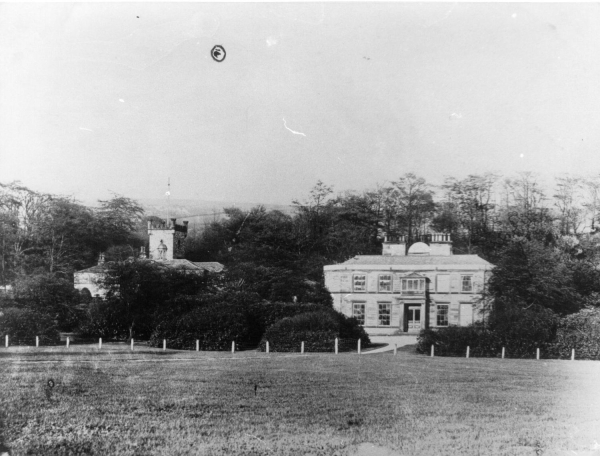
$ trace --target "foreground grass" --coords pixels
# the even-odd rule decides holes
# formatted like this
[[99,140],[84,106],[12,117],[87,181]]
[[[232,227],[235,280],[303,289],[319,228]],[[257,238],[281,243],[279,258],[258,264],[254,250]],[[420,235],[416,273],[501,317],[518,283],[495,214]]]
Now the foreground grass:
[[[298,355],[239,353],[154,351],[146,348],[130,353],[124,346],[100,351],[74,346],[68,351],[59,347],[46,352],[23,349],[0,350],[0,438],[14,454],[141,455],[336,455],[351,454],[355,445],[365,441],[389,448],[402,455],[475,454],[588,454],[600,448],[600,396],[598,385],[600,363],[587,361],[555,361],[435,358],[405,354],[341,355],[316,354]],[[52,389],[47,385],[50,378],[56,383]]]

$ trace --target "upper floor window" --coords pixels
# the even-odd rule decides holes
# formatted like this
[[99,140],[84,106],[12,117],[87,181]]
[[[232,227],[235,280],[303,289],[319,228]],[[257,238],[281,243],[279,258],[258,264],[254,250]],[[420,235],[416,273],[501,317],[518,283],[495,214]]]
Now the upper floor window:
[[392,276],[390,275],[380,275],[379,278],[379,292],[382,293],[388,293],[392,291]]
[[366,275],[354,275],[353,278],[353,291],[356,292],[365,292],[366,290]]
[[468,275],[465,275],[461,277],[461,291],[464,292],[472,292],[473,290],[473,285],[472,276]]
[[402,291],[405,292],[423,292],[424,290],[424,280],[422,279],[402,279]]

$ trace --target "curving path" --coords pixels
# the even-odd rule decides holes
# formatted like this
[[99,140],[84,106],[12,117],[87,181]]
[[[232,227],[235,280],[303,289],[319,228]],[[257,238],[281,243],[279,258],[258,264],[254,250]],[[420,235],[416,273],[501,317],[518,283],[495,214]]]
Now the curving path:
[[382,347],[372,350],[366,350],[362,353],[367,354],[380,353],[384,352],[393,351],[394,347],[394,344],[397,344],[398,348],[408,345],[412,345],[417,343],[417,335],[410,335],[388,336],[380,336],[374,335],[369,337],[372,343],[382,344],[383,343],[387,344],[386,346]]

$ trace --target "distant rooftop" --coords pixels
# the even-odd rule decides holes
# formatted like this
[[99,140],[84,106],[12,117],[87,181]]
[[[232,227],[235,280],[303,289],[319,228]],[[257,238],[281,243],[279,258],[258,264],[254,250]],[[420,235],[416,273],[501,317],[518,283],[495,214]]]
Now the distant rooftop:
[[492,264],[477,255],[427,256],[398,256],[366,255],[364,256],[357,256],[341,264],[344,265],[429,265],[434,266],[438,265],[442,266],[453,265],[481,265],[492,266]]

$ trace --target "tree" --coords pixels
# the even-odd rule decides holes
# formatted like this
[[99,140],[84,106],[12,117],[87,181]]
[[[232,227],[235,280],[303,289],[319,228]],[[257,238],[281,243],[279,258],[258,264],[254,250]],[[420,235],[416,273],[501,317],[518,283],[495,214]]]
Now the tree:
[[80,316],[80,297],[78,291],[74,289],[72,281],[57,274],[45,273],[46,274],[21,275],[16,278],[14,292],[14,302],[12,306],[31,310],[50,317],[57,325],[59,329],[66,331],[76,329]]
[[539,240],[530,240],[522,237],[513,239],[502,252],[501,256],[492,273],[487,289],[493,298],[493,313],[497,315],[510,314],[511,309],[525,309],[530,307],[547,308],[558,314],[563,315],[575,312],[582,308],[585,303],[583,296],[579,293],[574,283],[574,271],[578,263],[572,259],[569,254],[557,248],[550,248]]
[[509,238],[518,237],[524,237],[530,240],[537,239],[548,244],[553,243],[558,234],[554,225],[555,218],[551,212],[544,204],[547,198],[535,175],[531,173],[521,173],[516,179],[506,179],[504,183],[504,190],[505,194],[504,203],[499,215],[500,228]]
[[433,217],[435,206],[433,199],[433,192],[430,185],[422,178],[417,176],[412,173],[408,173],[396,181],[392,183],[390,196],[397,205],[398,211],[396,221],[396,225],[398,233],[407,235],[407,250],[409,245],[418,239],[420,234],[424,234],[429,227],[429,223]]
[[136,259],[129,261],[107,263],[107,268],[104,276],[98,281],[107,291],[106,298],[107,306],[114,315],[111,319],[118,318],[124,332],[120,336],[148,338],[156,324],[164,313],[169,311],[164,307],[166,302],[178,296],[187,295],[195,295],[209,289],[211,277],[173,269],[159,262]]
[[466,253],[475,253],[481,250],[485,250],[485,240],[495,229],[494,223],[495,219],[493,215],[495,207],[493,200],[493,188],[499,176],[491,173],[486,173],[481,175],[469,175],[466,179],[447,178],[443,186],[446,192],[446,201],[434,220],[434,226],[440,227],[440,231],[452,232],[455,244],[463,243]]
[[558,220],[560,225],[560,231],[562,235],[578,234],[584,222],[584,210],[580,203],[582,196],[581,192],[583,187],[582,179],[578,177],[566,176],[556,177],[557,185],[556,192],[554,196],[555,200],[555,205],[559,211],[559,216]]
[[110,246],[124,244],[138,247],[143,244],[142,240],[135,234],[140,227],[145,230],[145,226],[141,226],[144,221],[144,210],[136,201],[118,194],[114,194],[110,200],[99,200],[100,207],[96,211],[96,222],[94,226],[95,231],[94,235],[101,250],[104,250]]

